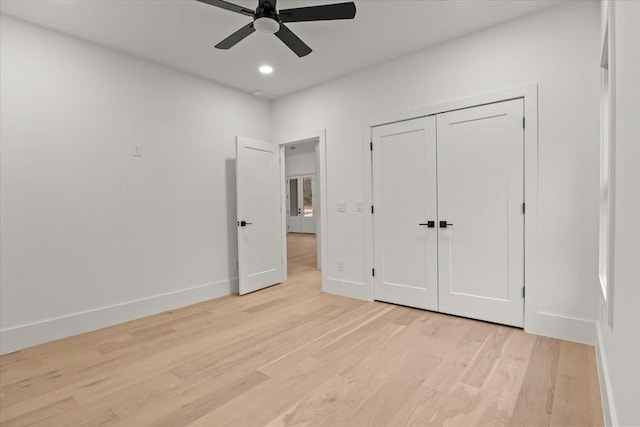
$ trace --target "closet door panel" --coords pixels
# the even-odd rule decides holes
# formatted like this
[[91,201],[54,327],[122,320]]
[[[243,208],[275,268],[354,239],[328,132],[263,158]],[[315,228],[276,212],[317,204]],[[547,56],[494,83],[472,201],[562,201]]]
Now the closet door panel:
[[428,221],[436,220],[436,162],[435,117],[427,117],[373,128],[373,147],[372,160],[374,207],[374,260],[375,266],[374,289],[375,299],[424,309],[437,310],[437,229],[428,227]]
[[523,100],[518,99],[437,115],[438,143],[438,217],[439,307],[442,312],[516,326],[523,326],[524,303],[522,292],[524,281],[524,216],[521,208],[524,198],[524,165]]

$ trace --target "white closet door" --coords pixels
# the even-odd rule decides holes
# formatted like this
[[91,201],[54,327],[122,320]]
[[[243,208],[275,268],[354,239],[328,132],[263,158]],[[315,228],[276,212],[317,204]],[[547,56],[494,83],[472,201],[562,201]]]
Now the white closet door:
[[373,153],[374,241],[374,260],[375,264],[374,291],[377,300],[426,309],[438,310],[437,287],[437,228],[429,228],[428,221],[436,221],[436,138],[435,117],[427,117],[373,128]]
[[523,117],[523,100],[518,99],[437,115],[438,141],[438,159],[439,307],[442,312],[516,326],[523,326],[524,301],[522,294],[524,279],[524,218],[522,204],[524,200]]

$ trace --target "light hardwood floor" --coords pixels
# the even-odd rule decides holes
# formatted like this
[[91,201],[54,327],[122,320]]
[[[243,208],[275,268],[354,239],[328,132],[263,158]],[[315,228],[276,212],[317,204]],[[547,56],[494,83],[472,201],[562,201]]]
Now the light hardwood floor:
[[590,346],[531,335],[518,329],[377,302],[367,302],[321,293],[319,272],[315,267],[315,236],[289,235],[289,281],[246,296],[230,296],[5,355],[0,358],[0,425],[89,426],[99,425],[160,426],[282,425],[295,426],[523,425],[534,426],[603,425],[594,352]]

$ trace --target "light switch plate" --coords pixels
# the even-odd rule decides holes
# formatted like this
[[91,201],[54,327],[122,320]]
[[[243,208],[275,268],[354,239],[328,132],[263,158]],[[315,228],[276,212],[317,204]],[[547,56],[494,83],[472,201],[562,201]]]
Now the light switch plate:
[[337,211],[340,212],[346,212],[346,202],[344,201],[338,201],[337,204]]
[[133,157],[142,157],[142,149],[140,144],[132,144],[132,153]]
[[358,212],[362,212],[363,210],[363,200],[357,200],[356,203],[356,211]]

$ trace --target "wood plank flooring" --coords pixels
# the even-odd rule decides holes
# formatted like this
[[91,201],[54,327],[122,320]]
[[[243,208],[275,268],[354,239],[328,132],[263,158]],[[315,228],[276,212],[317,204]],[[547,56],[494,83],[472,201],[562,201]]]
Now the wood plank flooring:
[[225,297],[5,355],[0,358],[0,425],[5,426],[224,426],[410,426],[453,425],[582,426],[603,424],[594,347],[527,334],[518,329],[377,302],[367,302],[321,293],[319,272],[316,268],[314,235],[289,235],[289,279],[286,283],[247,295]]

